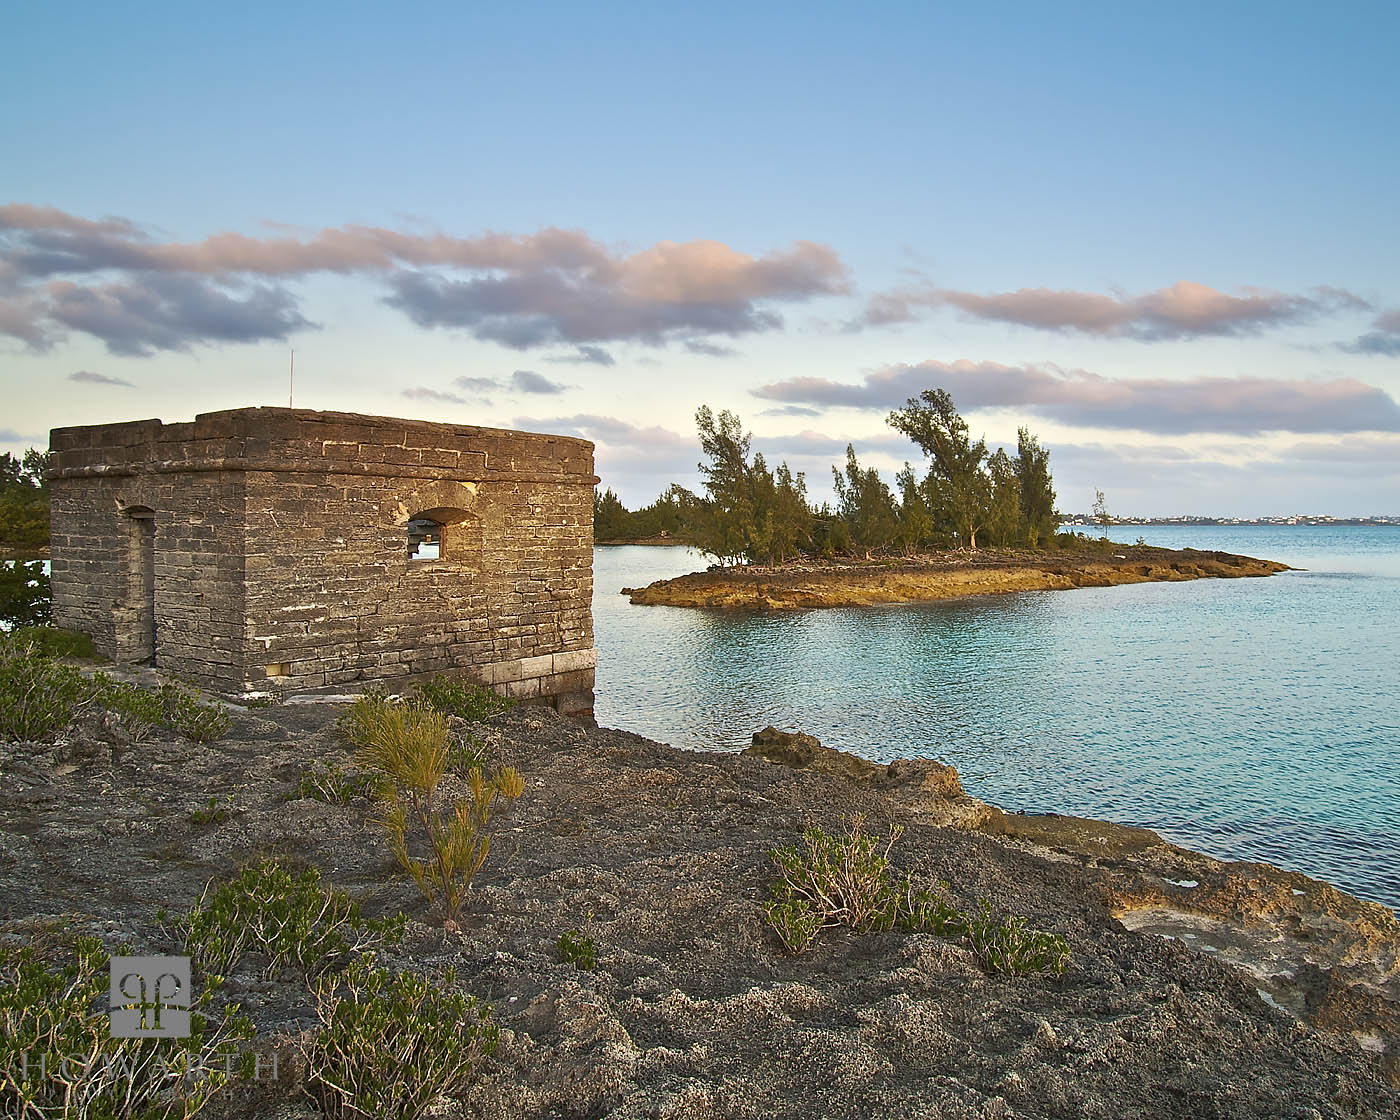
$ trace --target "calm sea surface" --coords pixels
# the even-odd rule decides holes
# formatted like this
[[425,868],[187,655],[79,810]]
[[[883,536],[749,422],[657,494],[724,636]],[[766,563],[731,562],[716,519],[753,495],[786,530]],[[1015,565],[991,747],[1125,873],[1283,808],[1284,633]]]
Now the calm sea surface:
[[687,748],[739,749],[765,724],[808,731],[826,743],[880,762],[902,756],[932,756],[957,766],[968,792],[1005,808],[1068,813],[1144,825],[1185,846],[1225,858],[1262,860],[1327,879],[1357,894],[1400,908],[1400,527],[1122,527],[1114,539],[1235,552],[1281,561],[1305,570],[1262,579],[1212,580],[987,597],[951,603],[742,615],[630,605],[618,590],[706,566],[700,555],[680,548],[600,547],[594,551],[598,721]]

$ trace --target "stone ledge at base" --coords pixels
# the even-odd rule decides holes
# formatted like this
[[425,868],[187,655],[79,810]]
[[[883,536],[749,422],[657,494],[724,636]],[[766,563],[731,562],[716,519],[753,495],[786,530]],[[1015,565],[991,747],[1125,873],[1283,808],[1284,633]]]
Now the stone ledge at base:
[[469,672],[468,677],[506,697],[524,702],[542,702],[564,715],[592,715],[597,652],[595,648],[539,656],[481,666]]

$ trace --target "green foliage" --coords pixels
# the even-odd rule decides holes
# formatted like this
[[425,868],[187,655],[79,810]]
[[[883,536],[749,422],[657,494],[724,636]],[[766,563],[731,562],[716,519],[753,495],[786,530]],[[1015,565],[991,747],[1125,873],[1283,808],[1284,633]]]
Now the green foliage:
[[232,717],[222,705],[201,703],[195,694],[173,683],[161,684],[156,692],[161,704],[162,713],[161,726],[177,732],[194,741],[203,743],[218,740],[232,727]]
[[574,965],[581,970],[592,970],[596,965],[596,949],[593,937],[574,928],[561,934],[556,942],[561,963]]
[[201,703],[195,694],[171,682],[152,690],[116,680],[99,671],[88,677],[74,667],[55,660],[52,651],[82,647],[82,643],[63,638],[35,640],[35,633],[61,635],[64,631],[24,630],[11,635],[0,634],[0,740],[38,740],[68,727],[76,715],[85,708],[95,705],[115,712],[124,729],[137,741],[147,738],[154,727],[163,727],[204,743],[225,733],[231,725],[231,717],[221,706]]
[[500,768],[488,780],[482,767],[472,767],[465,776],[469,795],[451,802],[440,789],[452,760],[452,743],[446,715],[420,702],[395,703],[379,695],[359,698],[346,718],[347,732],[359,748],[360,762],[384,779],[380,823],[388,834],[395,857],[430,903],[438,908],[448,923],[456,925],[471,883],[488,856],[491,839],[487,829],[497,799],[514,800],[523,792],[523,778],[511,767]]
[[1012,461],[1003,448],[999,448],[988,458],[986,468],[989,482],[987,506],[984,517],[984,526],[987,538],[993,545],[1014,546],[1023,539],[1020,512],[1020,487]]
[[296,788],[296,797],[315,800],[329,804],[346,805],[358,798],[375,796],[379,790],[379,784],[373,775],[358,769],[344,769],[333,760],[315,759],[303,773]]
[[0,946],[0,1114],[27,1120],[169,1120],[196,1116],[229,1079],[221,1052],[253,1036],[252,1023],[234,1007],[226,1009],[215,1023],[209,1010],[215,987],[208,985],[191,1007],[191,1034],[183,1039],[112,1039],[105,1001],[110,979],[109,956],[98,939],[48,934],[33,938],[28,945]]
[[822,925],[844,925],[862,932],[888,928],[893,924],[892,902],[894,895],[890,874],[889,853],[902,831],[896,827],[882,840],[864,832],[864,818],[858,815],[843,821],[843,832],[833,835],[815,826],[805,829],[800,843],[776,849],[770,854],[781,875],[772,891],[777,904],[804,904],[820,917]]
[[936,535],[936,520],[929,487],[919,479],[908,462],[896,476],[896,484],[899,489],[897,542],[907,556],[934,542]]
[[790,954],[797,955],[805,951],[809,947],[824,924],[822,915],[808,902],[800,898],[773,899],[764,905],[764,913],[769,924],[777,933],[785,948]]
[[94,702],[117,714],[121,724],[134,741],[143,741],[157,727],[175,731],[197,742],[208,742],[221,737],[232,726],[232,718],[222,705],[201,703],[196,694],[170,681],[150,690],[129,682],[118,681],[99,671],[92,675],[91,686]]
[[0,634],[0,739],[7,741],[38,741],[66,728],[77,714],[94,700],[91,682],[75,667],[57,662],[45,655],[32,640],[11,635]]
[[594,491],[594,540],[599,543],[665,537],[673,538],[679,542],[694,542],[701,520],[701,504],[696,495],[674,483],[651,504],[634,511],[628,511],[611,489]]
[[594,541],[604,541],[629,539],[629,512],[611,488],[601,491],[595,489],[594,494],[593,517]]
[[1042,970],[1057,976],[1063,974],[1070,952],[1068,942],[1061,936],[1029,928],[1026,919],[1020,916],[995,917],[991,914],[989,904],[983,900],[979,916],[966,919],[966,940],[982,966],[991,972],[1013,975],[1027,975]]
[[51,596],[50,577],[45,573],[43,561],[0,561],[0,623],[13,628],[42,628],[49,624],[51,617]]
[[9,633],[12,639],[33,644],[41,655],[53,658],[69,658],[93,661],[96,657],[91,637],[85,633],[49,626],[27,626],[17,628]]
[[919,888],[915,886],[912,877],[907,876],[896,887],[891,903],[898,928],[911,932],[928,932],[954,941],[966,935],[967,918],[946,900],[942,892],[948,889],[948,883],[937,884],[937,889]]
[[47,464],[48,454],[30,447],[21,460],[10,453],[0,454],[0,544],[12,547],[33,549],[47,545],[49,541],[49,496],[42,476]]
[[232,795],[228,795],[227,804],[220,804],[214,796],[209,797],[206,804],[191,811],[188,817],[189,821],[197,827],[201,827],[222,822],[228,818],[229,808],[232,804]]
[[982,466],[989,453],[984,440],[971,441],[966,423],[958,413],[949,394],[944,389],[931,389],[907,401],[905,408],[890,413],[886,422],[914,441],[931,460],[931,473],[945,514],[951,523],[959,542],[965,540],[975,550],[977,532],[985,525],[991,496],[991,480]]
[[416,699],[439,712],[471,722],[479,722],[513,708],[515,701],[498,695],[489,689],[439,674],[413,686],[413,692]]
[[246,952],[256,952],[266,959],[263,976],[271,979],[293,964],[310,978],[377,944],[396,944],[402,937],[406,922],[403,914],[383,919],[363,919],[360,908],[344,891],[323,885],[315,867],[296,874],[273,859],[248,867],[227,884],[210,883],[187,915],[179,921],[188,954],[207,976],[228,976]]
[[700,442],[709,463],[698,464],[709,499],[698,504],[695,536],[701,549],[724,562],[780,562],[812,544],[813,514],[807,501],[804,475],[792,472],[784,462],[775,473],[769,470],[761,453],[750,462],[751,434],[743,432],[738,415],[722,410],[717,417],[704,405],[695,413]]
[[1048,541],[1055,533],[1058,522],[1054,509],[1056,496],[1049,466],[1049,452],[1040,446],[1036,437],[1024,426],[1018,429],[1017,454],[1013,465],[1018,487],[1018,503],[1022,534],[1027,544],[1035,548],[1043,541]]
[[452,990],[456,977],[450,968],[437,983],[411,973],[390,974],[362,956],[339,976],[326,976],[316,984],[317,1012],[322,1028],[305,1047],[307,1091],[327,1116],[410,1120],[423,1115],[439,1098],[460,1092],[497,1045],[498,1032],[489,1006]]
[[740,562],[749,555],[757,522],[749,487],[751,435],[743,432],[738,416],[724,409],[717,417],[703,404],[695,414],[702,451],[709,461],[699,465],[709,499],[707,510],[709,515],[702,529],[700,548],[723,562]]
[[892,875],[890,853],[902,830],[894,826],[884,839],[867,833],[860,815],[842,820],[842,831],[833,835],[815,826],[805,829],[800,843],[773,850],[770,854],[780,874],[763,913],[788,953],[798,955],[809,948],[822,928],[841,924],[859,932],[881,932],[896,928],[911,932],[926,932],[952,940],[965,940],[983,967],[992,972],[1020,975],[1041,971],[1062,975],[1070,950],[1063,937],[1028,928],[1025,917],[995,918],[984,900],[979,916],[969,918],[945,899],[946,882],[933,889],[917,887],[911,875],[897,881]]
[[594,491],[594,528],[596,541],[650,538],[666,532],[693,542],[722,563],[777,564],[806,553],[834,557],[857,549],[867,556],[897,545],[907,556],[922,550],[965,544],[975,549],[980,537],[998,545],[1039,547],[1050,540],[1057,526],[1048,452],[1025,427],[1019,430],[1015,457],[973,439],[945,389],[928,389],[888,416],[888,423],[918,444],[930,462],[922,480],[908,463],[896,477],[898,500],[875,468],[862,468],[849,444],[845,467],[832,467],[838,510],[811,507],[804,477],[784,464],[771,471],[736,414],[702,406],[695,415],[704,460],[698,467],[705,481],[703,499],[674,484],[645,510],[628,511],[612,490]]
[[893,494],[874,468],[861,469],[852,445],[848,444],[845,476],[835,467],[831,468],[841,515],[848,526],[853,544],[866,551],[867,558],[873,550],[882,548],[895,539],[900,526]]

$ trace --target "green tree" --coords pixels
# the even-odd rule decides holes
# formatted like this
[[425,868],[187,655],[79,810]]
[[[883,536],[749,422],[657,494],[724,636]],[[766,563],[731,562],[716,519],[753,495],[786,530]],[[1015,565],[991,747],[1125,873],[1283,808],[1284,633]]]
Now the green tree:
[[949,394],[941,388],[925,390],[918,398],[909,398],[904,409],[890,412],[886,422],[914,441],[928,456],[935,488],[959,544],[964,540],[975,550],[977,533],[984,527],[991,498],[991,481],[983,467],[988,454],[985,440],[971,441],[966,423],[958,413]]
[[896,476],[896,483],[899,489],[899,523],[896,538],[906,555],[911,555],[932,544],[935,532],[935,515],[929,500],[928,488],[918,479],[912,466],[907,461],[903,468]]
[[701,527],[699,547],[724,562],[737,563],[748,557],[753,550],[758,529],[752,498],[749,457],[751,434],[744,432],[738,416],[726,410],[715,416],[706,404],[697,409],[696,420],[702,451],[709,461],[698,464],[708,496],[708,515]]
[[772,522],[770,545],[775,560],[780,563],[812,546],[813,514],[807,499],[805,477],[801,472],[793,473],[784,461],[776,470],[771,516]]
[[985,521],[986,532],[993,544],[1004,546],[1014,545],[1021,542],[1020,486],[1012,461],[1001,447],[988,459],[987,470],[990,486],[990,494]]
[[601,491],[595,488],[593,510],[593,528],[595,541],[605,541],[625,539],[629,536],[629,521],[632,516],[611,488]]
[[43,547],[49,543],[49,495],[43,475],[48,463],[49,454],[30,448],[22,458],[9,453],[0,454],[0,544],[26,549]]
[[883,482],[875,468],[861,469],[852,445],[848,444],[845,474],[833,466],[834,485],[841,515],[848,524],[853,544],[865,550],[868,560],[872,551],[888,544],[894,539],[898,530],[898,517],[893,497],[887,484]]
[[1018,429],[1017,455],[1013,462],[1019,489],[1019,506],[1022,537],[1032,548],[1044,541],[1051,541],[1059,525],[1055,512],[1055,493],[1049,465],[1049,451],[1041,447],[1037,439],[1024,426]]
[[42,561],[0,561],[0,622],[9,627],[48,626],[51,621],[51,591],[49,577],[44,573]]

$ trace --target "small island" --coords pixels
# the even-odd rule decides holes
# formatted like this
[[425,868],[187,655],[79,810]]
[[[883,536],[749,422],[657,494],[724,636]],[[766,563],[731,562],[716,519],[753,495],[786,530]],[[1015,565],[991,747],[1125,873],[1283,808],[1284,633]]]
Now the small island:
[[752,566],[720,567],[653,583],[643,588],[623,588],[633,604],[744,610],[787,610],[931,601],[995,594],[1212,578],[1263,577],[1290,569],[1282,563],[1214,551],[1174,550],[1143,545],[1100,547],[1101,542],[1085,542],[1083,547],[1041,551],[1015,550],[955,551],[881,562],[792,563],[770,567]]

